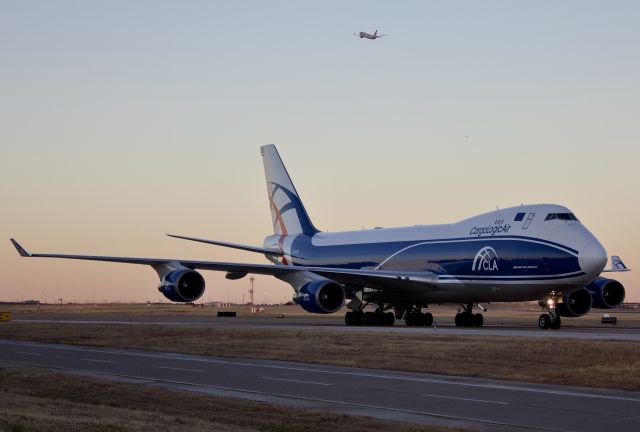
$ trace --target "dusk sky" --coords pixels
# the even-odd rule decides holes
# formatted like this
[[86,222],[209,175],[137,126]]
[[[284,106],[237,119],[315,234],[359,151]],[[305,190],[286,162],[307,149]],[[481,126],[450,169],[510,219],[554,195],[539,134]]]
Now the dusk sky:
[[[264,256],[164,237],[171,233],[259,245],[272,229],[259,146],[275,143],[316,227],[328,231],[452,222],[500,207],[531,203],[555,203],[568,206],[604,245],[609,254],[619,255],[633,271],[615,276],[627,288],[627,301],[640,301],[640,246],[637,221],[640,215],[640,1],[466,1],[416,2],[110,1],[0,1],[0,263],[0,300],[136,301],[159,300],[157,274],[148,266],[20,258],[8,240],[14,236],[30,251],[176,258],[264,263]],[[203,300],[241,301],[248,294],[249,280],[226,281],[223,273],[203,272],[208,287]],[[289,301],[293,289],[272,277],[256,277],[256,301]],[[389,36],[375,41],[358,39],[353,32],[377,30]]]

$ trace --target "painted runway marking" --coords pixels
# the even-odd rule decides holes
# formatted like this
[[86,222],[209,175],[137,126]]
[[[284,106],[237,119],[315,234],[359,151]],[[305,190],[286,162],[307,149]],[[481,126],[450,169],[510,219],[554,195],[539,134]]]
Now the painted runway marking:
[[270,377],[261,377],[261,378],[266,380],[281,381],[299,383],[317,385],[327,386],[331,386],[333,384],[309,381],[297,380],[293,379],[289,379]]
[[83,358],[80,360],[86,361],[102,363],[115,363],[115,361],[109,360],[95,359]]
[[182,368],[178,367],[164,366],[160,366],[157,368],[161,369],[165,369],[183,371],[194,372],[203,373],[204,371],[205,370],[198,369]]
[[42,354],[30,352],[18,351],[15,352],[18,354],[28,355],[35,356],[42,356]]
[[509,403],[508,402],[496,401],[486,400],[467,398],[449,396],[430,394],[422,394],[422,396],[435,398],[439,398],[457,400],[475,402],[494,404],[503,405],[509,405]]

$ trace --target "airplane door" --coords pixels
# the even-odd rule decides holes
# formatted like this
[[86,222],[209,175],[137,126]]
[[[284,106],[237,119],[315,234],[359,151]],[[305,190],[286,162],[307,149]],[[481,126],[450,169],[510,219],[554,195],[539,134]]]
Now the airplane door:
[[535,213],[529,213],[529,214],[522,227],[522,229],[527,229],[531,223],[535,215]]

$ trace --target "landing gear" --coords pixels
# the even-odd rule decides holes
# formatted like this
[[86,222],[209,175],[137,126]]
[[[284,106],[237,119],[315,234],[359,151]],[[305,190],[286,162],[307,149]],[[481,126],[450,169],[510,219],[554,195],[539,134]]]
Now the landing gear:
[[458,327],[482,327],[484,319],[482,314],[480,313],[473,314],[472,312],[473,304],[467,304],[466,306],[462,305],[464,311],[456,314],[455,319],[455,325]]
[[538,320],[538,324],[539,328],[545,330],[549,329],[556,330],[561,327],[561,319],[556,310],[556,300],[553,295],[548,297],[544,303],[545,307],[548,309],[548,313],[541,314]]
[[420,327],[424,326],[429,327],[433,325],[434,320],[432,314],[428,312],[421,313],[422,305],[416,305],[409,308],[404,317],[406,326],[413,326]]
[[408,312],[405,317],[405,324],[408,326],[433,326],[433,315],[430,313],[424,313],[413,311],[415,312]]
[[375,312],[350,311],[345,314],[345,324],[348,326],[393,326],[395,322],[395,318],[393,312],[383,312],[379,310]]

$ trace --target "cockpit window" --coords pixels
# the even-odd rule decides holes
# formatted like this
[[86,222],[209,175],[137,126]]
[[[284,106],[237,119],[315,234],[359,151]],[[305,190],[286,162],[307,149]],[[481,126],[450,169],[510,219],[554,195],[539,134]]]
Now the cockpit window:
[[556,219],[568,221],[578,221],[577,217],[572,213],[550,213],[546,216],[545,221],[554,220]]

